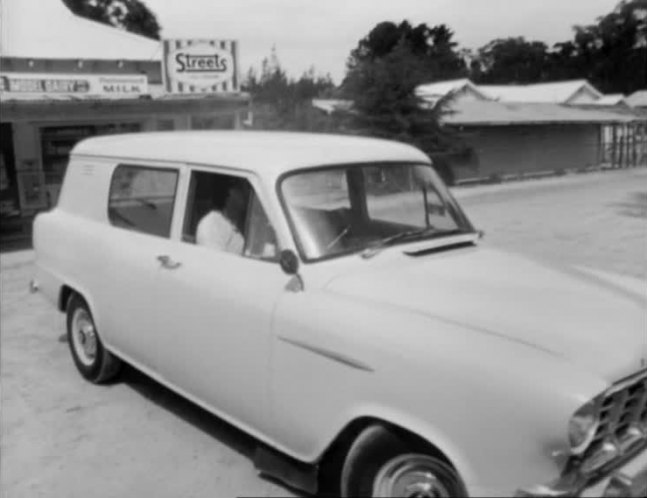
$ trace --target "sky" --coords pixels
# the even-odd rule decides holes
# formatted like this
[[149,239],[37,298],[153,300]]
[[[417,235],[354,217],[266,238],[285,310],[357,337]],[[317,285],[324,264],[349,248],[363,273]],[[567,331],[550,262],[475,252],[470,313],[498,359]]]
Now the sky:
[[241,72],[244,76],[250,67],[260,68],[263,58],[268,57],[274,45],[280,64],[295,79],[312,66],[320,74],[330,74],[337,84],[344,76],[346,60],[350,52],[365,35],[379,22],[407,20],[413,24],[425,23],[430,26],[445,23],[455,32],[455,40],[461,47],[476,49],[496,38],[523,36],[527,39],[543,41],[549,45],[572,38],[574,25],[586,25],[595,22],[596,18],[613,10],[619,0],[142,0],[158,17],[164,38],[209,38],[238,40]]

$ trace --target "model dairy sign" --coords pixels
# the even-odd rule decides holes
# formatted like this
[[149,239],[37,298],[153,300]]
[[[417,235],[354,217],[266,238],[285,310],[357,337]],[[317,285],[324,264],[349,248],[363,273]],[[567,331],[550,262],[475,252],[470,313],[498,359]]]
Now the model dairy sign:
[[227,40],[211,40],[196,39],[192,40],[164,40],[164,70],[165,90],[170,93],[191,93],[224,92],[238,91],[237,70],[237,42]]
[[146,75],[111,75],[81,74],[49,74],[27,73],[2,73],[0,77],[0,92],[11,95],[40,96],[44,97],[58,95],[91,96],[109,96],[120,97],[137,96],[148,93],[148,81]]

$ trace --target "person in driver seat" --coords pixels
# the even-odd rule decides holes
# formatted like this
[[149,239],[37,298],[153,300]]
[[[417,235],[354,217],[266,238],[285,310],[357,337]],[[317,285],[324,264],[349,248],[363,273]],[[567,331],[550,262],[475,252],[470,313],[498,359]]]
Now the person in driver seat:
[[230,187],[222,210],[212,209],[198,222],[196,233],[196,243],[215,249],[242,255],[245,241],[241,231],[244,223],[249,191],[243,183],[233,183]]

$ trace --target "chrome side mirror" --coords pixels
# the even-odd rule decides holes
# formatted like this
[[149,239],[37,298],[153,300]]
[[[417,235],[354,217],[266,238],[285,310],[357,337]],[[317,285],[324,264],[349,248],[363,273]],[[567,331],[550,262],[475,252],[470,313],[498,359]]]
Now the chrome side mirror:
[[292,250],[286,249],[281,251],[279,259],[279,263],[282,269],[286,274],[291,275],[296,275],[298,271],[299,266],[299,262],[297,256]]
[[304,284],[300,275],[298,274],[299,262],[298,258],[292,250],[287,249],[280,252],[279,261],[280,266],[285,273],[292,276],[292,277],[285,287],[287,291],[296,292],[300,292],[304,290]]

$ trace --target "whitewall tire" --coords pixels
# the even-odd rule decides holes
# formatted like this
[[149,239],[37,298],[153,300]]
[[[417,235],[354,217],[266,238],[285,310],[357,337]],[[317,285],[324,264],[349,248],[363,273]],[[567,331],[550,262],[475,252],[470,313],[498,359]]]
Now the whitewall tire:
[[118,374],[121,367],[121,361],[104,348],[100,338],[90,310],[84,299],[77,294],[70,297],[67,308],[67,339],[74,362],[80,374],[86,379],[94,383],[106,382],[112,379]]

